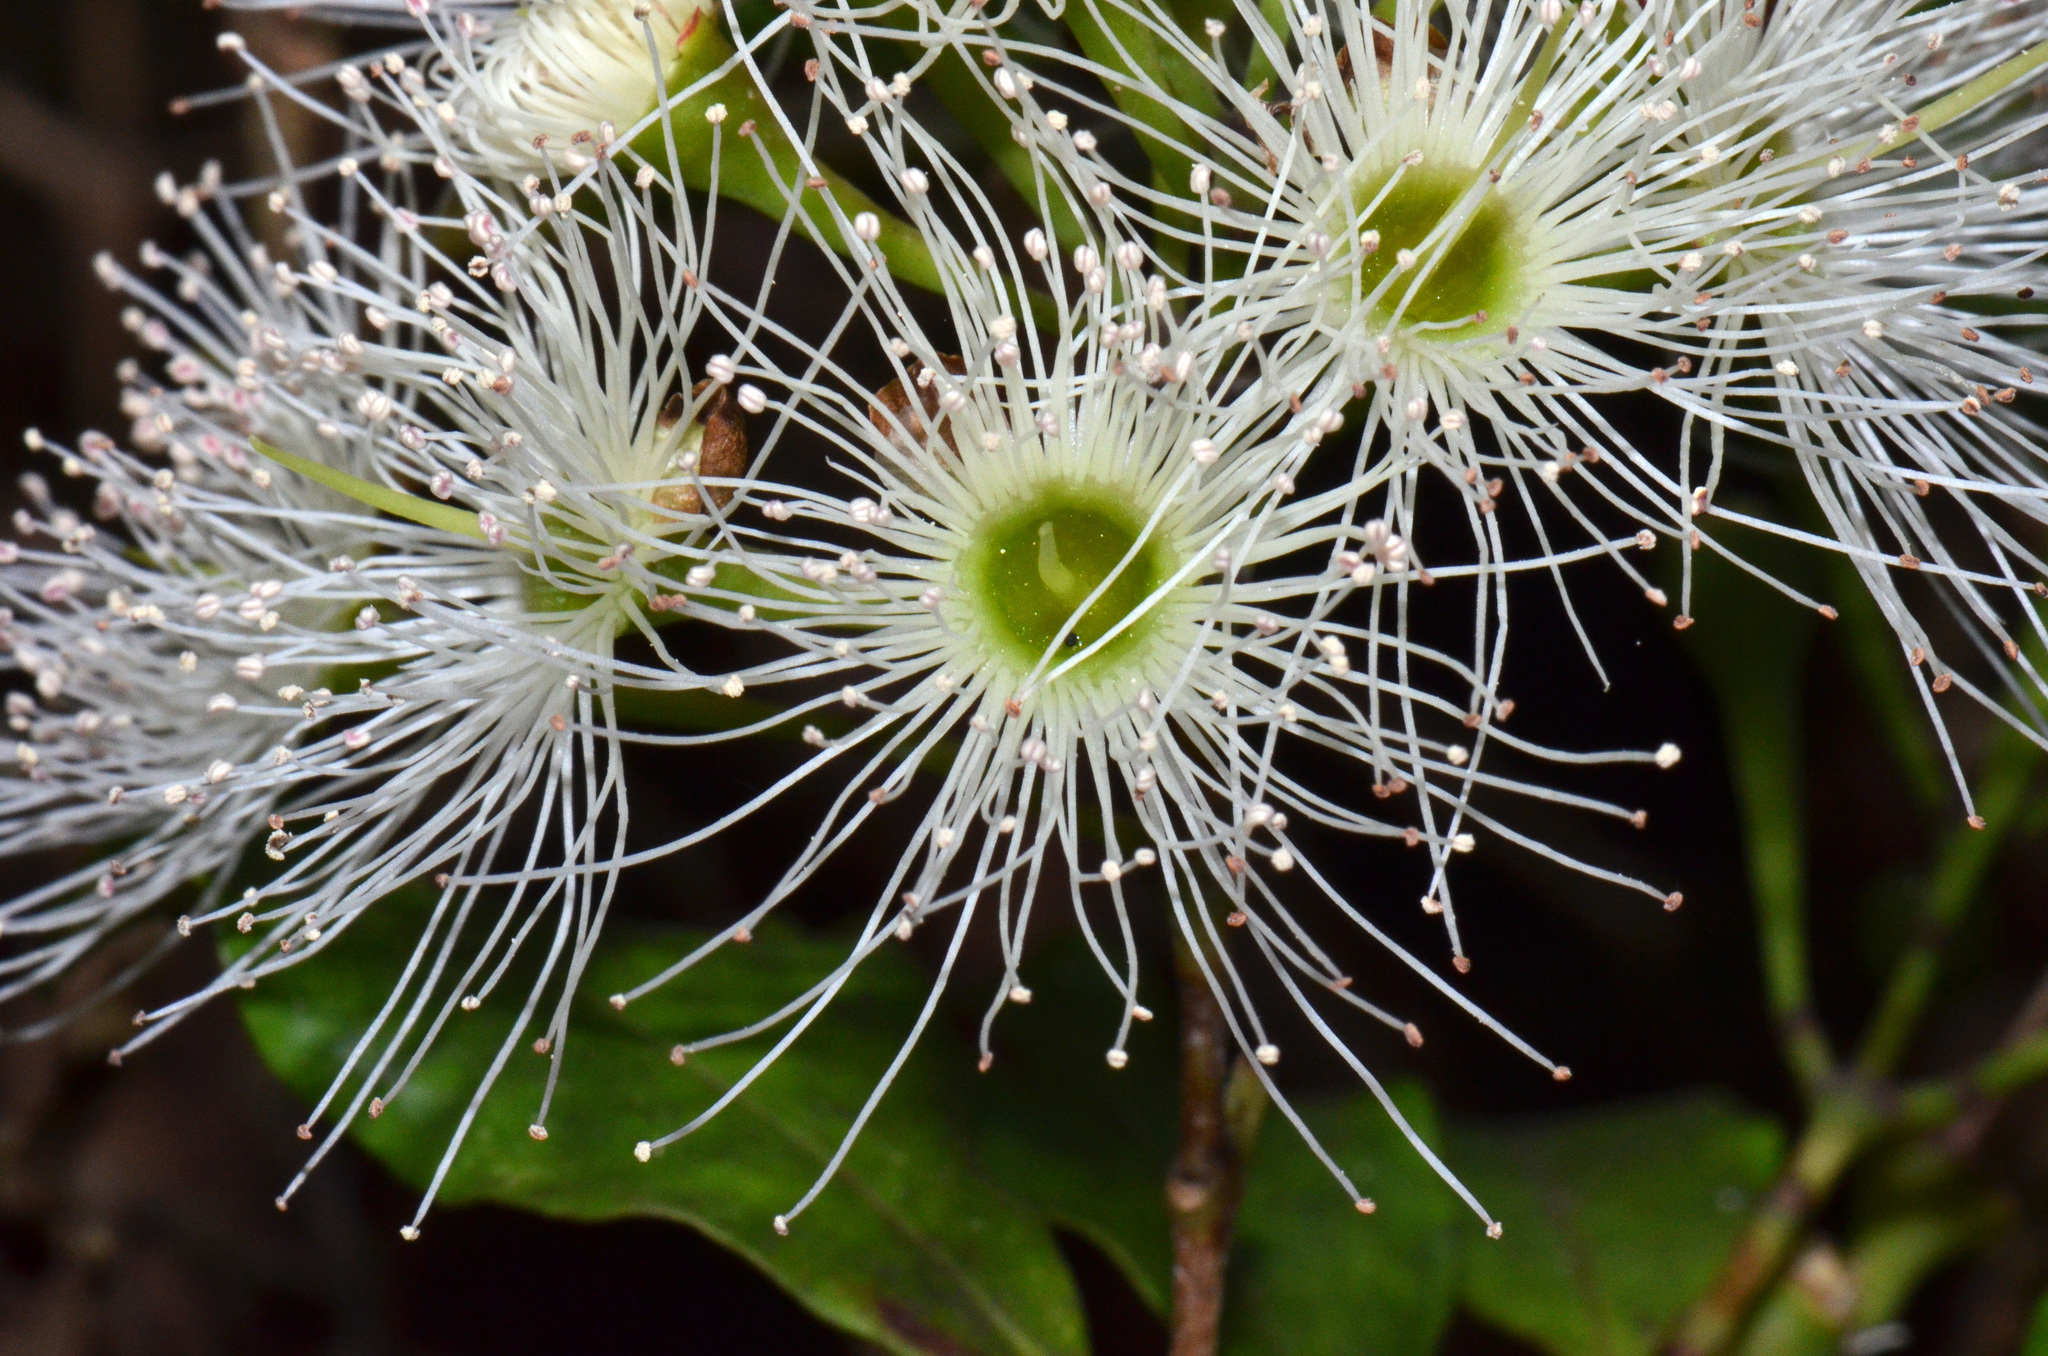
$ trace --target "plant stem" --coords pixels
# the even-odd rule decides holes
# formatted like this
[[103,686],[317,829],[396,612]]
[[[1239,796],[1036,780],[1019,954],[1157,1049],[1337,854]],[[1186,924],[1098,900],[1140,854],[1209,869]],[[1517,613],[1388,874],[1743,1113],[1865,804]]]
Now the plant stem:
[[1838,1085],[1820,1101],[1787,1166],[1738,1239],[1712,1289],[1685,1318],[1670,1349],[1674,1356],[1712,1356],[1731,1347],[1754,1307],[1780,1275],[1804,1233],[1811,1211],[1827,1200],[1847,1168],[1884,1123],[1868,1097],[1856,1085]]
[[2048,42],[2030,48],[1920,110],[1920,131],[1924,134],[1935,132],[2029,77],[2044,64],[2048,64]]
[[1562,20],[1553,25],[1530,70],[1519,87],[1515,101],[1497,137],[1486,158],[1489,163],[1495,160],[1519,132],[1526,127],[1542,88],[1549,78],[1572,24],[1567,21]]
[[[1922,137],[1932,135],[2023,81],[2048,62],[2048,43],[2041,43],[2018,54],[1946,95],[1922,107],[1916,114],[1917,122],[1910,136],[1890,144],[1894,149],[1907,150]],[[1845,146],[1830,147],[1828,152],[1852,161],[1876,154],[1888,145],[1877,136],[1871,135]]]
[[[1806,915],[1806,850],[1803,763],[1803,725],[1797,680],[1789,677],[1782,685],[1752,698],[1746,705],[1724,704],[1725,731],[1743,824],[1765,982],[1765,993],[1789,1070],[1808,1104],[1816,1102],[1835,1073],[1835,1056],[1814,1011]],[[1803,652],[1788,672],[1803,673]]]
[[1170,1356],[1214,1356],[1218,1349],[1226,1267],[1237,1210],[1242,1195],[1244,1158],[1265,1106],[1264,1091],[1241,1057],[1234,1056],[1231,1035],[1220,1005],[1193,952],[1181,946],[1177,951],[1181,1084],[1179,1148],[1167,1183],[1174,1253]]
[[2035,1030],[2013,1039],[1962,1076],[1931,1081],[1904,1090],[1900,1096],[1900,1121],[1913,1130],[1932,1130],[1948,1125],[1950,1136],[1963,1136],[1967,1142],[1961,1147],[1968,1148],[1983,1130],[1982,1123],[2006,1096],[2048,1075],[2048,1032]]

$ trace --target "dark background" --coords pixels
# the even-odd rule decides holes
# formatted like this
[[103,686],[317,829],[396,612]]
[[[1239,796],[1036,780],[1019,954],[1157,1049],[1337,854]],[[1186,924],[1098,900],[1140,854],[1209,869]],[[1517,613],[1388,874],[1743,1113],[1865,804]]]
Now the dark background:
[[[0,1046],[0,1356],[186,1353],[840,1352],[849,1348],[749,1268],[683,1229],[651,1223],[572,1227],[497,1209],[438,1209],[420,1244],[397,1241],[413,1197],[358,1154],[335,1154],[284,1216],[269,1203],[299,1163],[298,1106],[256,1059],[232,1010],[210,1010],[117,1071],[103,1057],[125,1030],[130,1000],[38,1044]],[[1562,814],[1521,820],[1538,836],[1686,890],[1679,915],[1554,872],[1505,873],[1478,860],[1459,882],[1476,998],[1579,1075],[1559,1088],[1476,1031],[1439,1019],[1423,1053],[1397,1052],[1453,1115],[1511,1115],[1712,1083],[1789,1122],[1795,1105],[1762,1010],[1736,814],[1716,739],[1712,696],[1660,615],[1614,577],[1585,574],[1575,594],[1615,683],[1601,692],[1541,586],[1518,595],[1512,681],[1519,733],[1572,746],[1684,746],[1687,758],[1671,773],[1595,785],[1650,809],[1647,831],[1607,830]],[[103,248],[130,259],[143,238],[178,243],[178,222],[149,189],[160,168],[190,180],[206,157],[246,166],[244,117],[233,104],[174,118],[171,100],[236,79],[213,45],[222,20],[195,0],[5,0],[0,57],[0,432],[19,461],[19,429],[123,431],[114,366],[131,351],[116,304],[91,276],[90,258]],[[1892,939],[1873,935],[1865,900],[1923,862],[1931,842],[1842,657],[1823,637],[1807,693],[1813,937],[1823,1020],[1843,1037],[1864,1017]],[[2037,1098],[2011,1104],[1978,1155],[1978,1170],[2010,1196],[2017,1221],[1991,1254],[1951,1268],[1925,1290],[1910,1316],[1914,1350],[1976,1356],[2012,1350],[2048,1272],[2048,1121]],[[2038,842],[2009,850],[1960,945],[1913,1068],[1943,1069],[1983,1048],[2032,984],[2048,950],[2048,854]],[[1163,1352],[1163,1332],[1105,1263],[1073,1243],[1101,1356]],[[237,24],[272,65],[294,68],[339,52],[348,36],[280,19]],[[210,959],[196,944],[148,979],[146,999],[195,987]],[[1457,1322],[1446,1349],[1469,1356],[1525,1350],[1469,1320]],[[120,963],[112,954],[71,986],[79,994]]]

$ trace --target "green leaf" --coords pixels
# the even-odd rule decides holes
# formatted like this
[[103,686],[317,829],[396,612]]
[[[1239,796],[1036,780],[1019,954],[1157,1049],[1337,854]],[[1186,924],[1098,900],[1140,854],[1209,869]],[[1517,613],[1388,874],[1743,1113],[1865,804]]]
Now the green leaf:
[[1559,1356],[1648,1356],[1669,1324],[1708,1287],[1742,1227],[1746,1204],[1771,1181],[1783,1153],[1782,1135],[1773,1121],[1743,1114],[1722,1094],[1707,1092],[1574,1113],[1513,1126],[1469,1125],[1454,1129],[1446,1158],[1506,1225],[1502,1240],[1470,1249],[1462,1300],[1474,1314]]
[[2048,1356],[2048,1295],[2044,1295],[2035,1309],[2023,1350],[2023,1356]]
[[[682,1124],[738,1079],[765,1041],[696,1054],[679,1070],[666,1057],[671,1043],[710,1035],[761,1017],[826,973],[844,954],[844,945],[775,926],[619,1014],[600,1002],[585,1003],[572,1024],[545,1143],[527,1134],[549,1062],[520,1049],[488,1099],[439,1197],[445,1204],[490,1201],[584,1222],[640,1215],[683,1222],[748,1258],[823,1319],[896,1353],[1081,1354],[1087,1347],[1078,1295],[1043,1217],[974,1169],[957,1124],[958,1084],[975,1080],[970,1056],[938,1030],[909,1062],[831,1186],[781,1239],[770,1228],[817,1174],[913,1020],[928,980],[906,954],[892,949],[868,959],[825,1016],[742,1098],[701,1130],[640,1166],[631,1146]],[[416,895],[388,898],[312,963],[268,979],[242,1001],[244,1016],[263,1056],[301,1096],[317,1096],[397,974],[421,908]],[[454,1018],[407,1088],[377,1121],[359,1121],[359,1142],[401,1179],[417,1188],[429,1179],[454,1121],[506,1031],[514,1006],[501,1000]],[[701,939],[674,933],[621,939],[615,929],[593,959],[584,992],[601,995],[643,980]]]
[[994,1029],[995,1061],[974,1107],[978,1153],[986,1168],[1055,1220],[1086,1237],[1119,1266],[1140,1296],[1162,1315],[1169,1308],[1171,1281],[1170,1225],[1164,1195],[1177,1127],[1177,1053],[1169,1015],[1175,1010],[1170,974],[1149,974],[1141,982],[1139,998],[1163,1018],[1132,1027],[1126,1069],[1110,1070],[1104,1057],[1120,1013],[1120,999],[1076,937],[1068,936],[1028,957],[1023,969],[1035,1000],[1027,1007],[1008,1006]]
[[409,522],[478,540],[485,538],[474,514],[462,509],[413,496],[280,449],[259,437],[251,437],[252,446],[263,456],[336,492],[365,505]]
[[[1248,1167],[1246,1189],[1228,1274],[1224,1351],[1230,1356],[1429,1356],[1447,1325],[1456,1299],[1460,1259],[1471,1239],[1484,1243],[1480,1225],[1409,1145],[1377,1102],[1362,1093],[1340,1102],[1304,1105],[1304,1116],[1321,1141],[1378,1207],[1372,1216],[1361,1216],[1286,1119],[1271,1110]],[[1417,1084],[1393,1087],[1396,1102],[1427,1141],[1443,1144],[1427,1092]]]

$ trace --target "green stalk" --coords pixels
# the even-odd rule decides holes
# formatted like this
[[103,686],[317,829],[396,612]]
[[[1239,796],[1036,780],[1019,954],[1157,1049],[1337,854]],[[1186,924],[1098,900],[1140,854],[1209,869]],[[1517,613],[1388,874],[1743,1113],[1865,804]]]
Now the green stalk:
[[[787,187],[804,185],[809,171],[755,84],[748,66],[739,63],[708,86],[672,108],[665,123],[674,140],[677,163],[686,187],[708,193],[714,186],[712,151],[716,130],[703,115],[713,104],[725,104],[731,128],[753,123],[752,136],[765,156],[748,147],[719,156],[715,186],[718,193],[779,221],[788,209]],[[919,229],[873,201],[837,172],[814,162],[811,166],[848,218],[862,211],[875,212],[882,229],[874,246],[884,254],[895,277],[930,291],[943,292],[942,276]],[[735,50],[720,26],[706,19],[670,72],[670,94],[703,79],[731,59]],[[669,165],[663,122],[657,122],[636,138],[632,149],[648,162],[660,168]],[[815,225],[800,215],[801,229],[824,247],[851,256],[851,247],[840,232]]]
[[2036,1031],[1996,1052],[1959,1077],[1933,1080],[1908,1088],[1899,1097],[1901,1123],[1911,1129],[1930,1130],[1956,1119],[1972,1100],[2004,1097],[2048,1075],[2048,1032]]
[[1919,114],[1921,135],[1932,133],[1967,114],[2029,76],[2048,62],[2048,43],[2041,43],[2012,58],[1924,108]]
[[1872,1080],[1889,1075],[1896,1067],[1917,1025],[1937,977],[1942,947],[2006,843],[2038,768],[2040,751],[2030,740],[2008,729],[2002,731],[1977,781],[1977,802],[1985,829],[1959,828],[1950,833],[1927,889],[1917,937],[1897,963],[1868,1029],[1857,1063],[1860,1074]]
[[[1740,637],[1721,634],[1711,622],[1686,631],[1686,644],[1714,691],[1741,823],[1767,1000],[1789,1069],[1806,1103],[1819,1102],[1836,1077],[1835,1056],[1815,1014],[1809,967],[1805,806],[1804,683],[1815,622],[1810,613],[1793,608],[1731,569],[1701,568],[1694,578],[1694,600],[1698,616],[1742,617]],[[1760,541],[1752,558],[1772,565],[1770,543]],[[1795,577],[1801,562],[1787,558],[1781,577]]]
[[1561,19],[1552,28],[1531,69],[1519,89],[1509,116],[1485,159],[1489,165],[1499,156],[1519,130],[1526,126],[1535,106],[1538,95],[1554,67],[1557,57],[1568,34],[1570,19]]
[[[1918,138],[1932,134],[1970,113],[2048,64],[2048,42],[2028,49],[1921,109],[1917,115],[1918,125],[1903,144],[1909,145]],[[1836,148],[1832,153],[1852,162],[1886,148],[1876,136],[1867,136],[1845,148]]]
[[[991,96],[977,79],[970,64],[972,57],[958,48],[949,50],[927,69],[922,81],[967,131],[1019,196],[1035,211],[1040,206],[1040,189],[1030,152],[1011,139],[1007,121],[991,107]],[[1074,240],[1082,237],[1079,222],[1065,198],[1049,193],[1044,196],[1050,215],[1047,232],[1057,240]]]
[[[1113,99],[1133,122],[1140,146],[1152,165],[1154,185],[1165,196],[1185,192],[1194,159],[1174,144],[1185,130],[1185,117],[1169,105],[1130,88],[1112,73],[1130,69],[1132,79],[1162,85],[1171,96],[1203,116],[1217,118],[1220,114],[1210,75],[1183,62],[1152,30],[1098,0],[1070,0],[1064,18],[1085,56],[1111,73],[1103,78]],[[1154,246],[1164,252],[1169,242],[1160,240]]]
[[1769,1005],[1778,1026],[1788,1066],[1809,1098],[1814,1097],[1832,1075],[1835,1059],[1815,1017],[1806,931],[1806,872],[1802,720],[1796,683],[1770,699],[1754,701],[1741,710],[1728,709],[1724,724],[1743,826]]
[[1844,1309],[1825,1311],[1806,1287],[1794,1281],[1783,1282],[1761,1308],[1741,1349],[1742,1356],[1835,1356],[1846,1334],[1896,1319],[1929,1275],[1982,1240],[2005,1219],[2005,1213],[1987,1199],[1939,1213],[1923,1212],[1894,1217],[1861,1232],[1843,1260],[1843,1275],[1854,1300]]
[[380,485],[282,450],[259,437],[251,437],[251,444],[261,455],[340,494],[372,508],[413,523],[481,541],[485,538],[474,514],[454,506],[419,498],[386,486]]
[[[1278,73],[1264,47],[1255,42],[1250,53],[1244,77],[1246,89],[1256,89],[1263,83],[1277,79]],[[1275,34],[1284,34],[1288,27],[1286,12],[1282,0],[1260,0],[1261,14]]]
[[[287,452],[256,436],[250,442],[261,455],[361,504],[409,522],[476,540],[486,540],[474,514],[467,510],[414,496]],[[772,603],[801,601],[799,596],[742,565],[719,563],[710,588]],[[529,611],[542,615],[577,611],[592,604],[596,596],[556,588],[537,574],[528,578],[526,600]],[[672,555],[649,566],[652,573],[680,584],[689,568],[697,562],[692,558]],[[565,527],[547,542],[551,555],[564,546],[591,548],[586,554],[593,559],[601,548],[583,534]],[[698,600],[710,606],[735,609],[741,604],[698,594]],[[778,620],[799,614],[768,608],[760,613],[767,620]],[[664,626],[684,618],[678,614],[654,614],[654,625]],[[630,623],[621,618],[620,632],[630,629]]]

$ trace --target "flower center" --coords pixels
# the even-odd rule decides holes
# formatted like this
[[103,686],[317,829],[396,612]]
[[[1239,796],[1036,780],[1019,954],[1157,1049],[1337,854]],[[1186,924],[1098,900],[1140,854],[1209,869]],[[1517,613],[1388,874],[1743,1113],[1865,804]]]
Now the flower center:
[[560,0],[556,3],[523,5],[500,21],[496,34],[484,43],[475,76],[457,82],[453,98],[503,164],[498,168],[512,178],[511,165],[541,162],[535,136],[547,137],[556,157],[609,121],[621,132],[654,107],[665,83],[678,89],[718,64],[732,50],[699,0],[659,0],[643,14],[665,68],[660,78],[654,72],[640,6],[622,0]]
[[[963,562],[963,583],[996,646],[1017,663],[1031,667],[1050,652],[1053,663],[1100,640],[1135,613],[1171,570],[1170,553],[1156,535],[1143,539],[1143,520],[1114,495],[1092,487],[1062,485],[1042,488],[1025,501],[998,513],[977,529],[974,546]],[[1153,627],[1157,609],[1126,626],[1080,666],[1093,672],[1136,646]]]
[[[1514,216],[1497,188],[1484,187],[1477,203],[1466,208],[1475,172],[1415,166],[1354,179],[1349,192],[1349,216],[1337,228],[1353,230],[1351,257],[1359,275],[1359,296],[1366,297],[1387,282],[1372,311],[1378,317],[1434,327],[1438,333],[1456,335],[1482,324],[1510,324],[1521,295],[1524,258]],[[1462,211],[1463,220],[1424,249],[1424,241]]]

